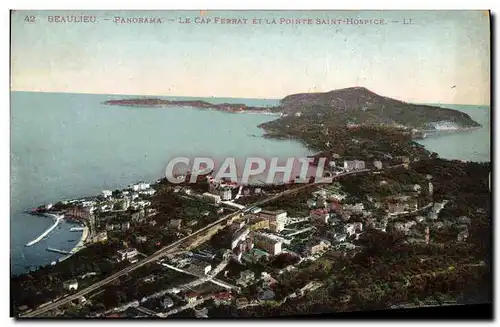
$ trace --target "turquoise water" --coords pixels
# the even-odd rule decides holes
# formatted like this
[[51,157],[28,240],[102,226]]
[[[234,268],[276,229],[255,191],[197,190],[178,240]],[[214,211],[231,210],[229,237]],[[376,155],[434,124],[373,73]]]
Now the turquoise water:
[[[135,96],[111,96],[103,95],[11,92],[11,274],[19,274],[32,267],[48,264],[62,255],[44,251],[48,247],[70,250],[78,241],[81,233],[68,231],[71,225],[64,222],[45,239],[31,247],[23,246],[53,224],[51,219],[28,215],[23,212],[37,205],[72,198],[97,194],[103,189],[116,189],[140,180],[153,181],[164,176],[164,170],[169,159],[178,156],[208,156],[216,159],[231,156],[242,158],[247,156],[284,157],[310,155],[310,151],[300,144],[289,140],[272,140],[259,137],[264,132],[257,127],[261,123],[275,119],[275,116],[259,114],[233,114],[188,108],[135,108],[101,105],[104,100],[112,99],[131,98]],[[450,134],[425,140],[421,143],[446,158],[480,161],[489,160],[489,107],[460,107],[453,108],[465,111],[484,126],[480,130],[468,133]],[[279,100],[216,98],[202,98],[215,103],[234,102],[257,106],[276,105]],[[167,98],[180,100],[194,98]]]
[[444,132],[431,135],[426,139],[418,142],[423,145],[429,150],[438,153],[441,158],[450,159],[455,159],[480,162],[483,161],[490,161],[491,136],[490,125],[490,110],[489,106],[457,105],[438,105],[440,106],[457,110],[467,113],[475,121],[482,125],[481,128],[467,132]]

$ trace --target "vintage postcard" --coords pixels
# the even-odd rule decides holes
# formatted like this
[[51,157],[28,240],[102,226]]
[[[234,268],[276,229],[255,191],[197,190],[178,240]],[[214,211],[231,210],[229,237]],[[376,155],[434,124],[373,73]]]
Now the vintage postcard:
[[350,313],[351,317],[382,309],[389,317],[395,309],[421,310],[425,308],[492,303],[491,245],[490,15],[489,11],[174,11],[44,11],[12,10],[11,15],[11,157],[10,268],[11,316],[19,318],[157,318],[196,317],[200,318],[265,317]]

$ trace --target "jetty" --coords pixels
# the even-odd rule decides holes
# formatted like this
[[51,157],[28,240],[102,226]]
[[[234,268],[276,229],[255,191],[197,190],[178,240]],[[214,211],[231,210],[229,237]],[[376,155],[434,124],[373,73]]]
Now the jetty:
[[48,214],[42,214],[45,216],[52,217],[54,220],[54,224],[46,230],[39,236],[31,241],[24,246],[29,247],[37,243],[43,239],[45,237],[53,230],[57,227],[59,223],[64,217],[64,215]]
[[72,250],[65,253],[66,255],[58,260],[58,263],[67,259],[77,252],[84,248],[85,247],[85,243],[87,239],[89,236],[89,228],[85,226],[86,227],[82,227],[83,229],[82,235],[80,240],[78,243]]
[[52,248],[50,248],[50,247],[46,249],[46,251],[53,252],[61,254],[68,254],[71,252],[58,249]]

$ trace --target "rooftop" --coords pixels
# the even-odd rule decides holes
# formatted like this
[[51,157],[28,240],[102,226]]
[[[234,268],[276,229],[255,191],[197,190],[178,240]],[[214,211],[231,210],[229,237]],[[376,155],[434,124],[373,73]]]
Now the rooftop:
[[276,215],[286,213],[286,211],[281,209],[277,209],[279,210],[263,210],[259,213],[264,214],[271,214]]
[[221,300],[230,299],[232,298],[232,294],[229,292],[219,292],[221,293],[216,293],[214,296],[214,298]]

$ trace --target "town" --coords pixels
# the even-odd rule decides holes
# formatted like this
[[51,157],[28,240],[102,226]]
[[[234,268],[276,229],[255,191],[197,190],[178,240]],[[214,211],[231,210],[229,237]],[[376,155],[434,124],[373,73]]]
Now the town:
[[[139,182],[121,190],[104,190],[97,196],[58,202],[38,207],[33,213],[56,214],[84,225],[83,245],[59,261],[30,274],[32,279],[19,281],[15,311],[22,317],[45,316],[104,317],[160,317],[179,316],[214,317],[227,315],[227,309],[250,313],[290,305],[339,282],[337,273],[345,274],[346,263],[364,256],[374,235],[401,239],[398,245],[420,251],[419,260],[431,262],[430,247],[442,252],[451,241],[466,251],[471,248],[468,239],[472,221],[466,216],[443,219],[443,212],[451,205],[456,205],[454,198],[435,193],[434,176],[423,172],[425,165],[422,161],[411,162],[408,158],[382,158],[370,161],[337,159],[330,160],[325,175],[331,175],[331,183],[309,183],[253,184],[241,185],[228,179],[217,179],[211,174],[197,174],[195,183],[173,184],[166,177],[153,183]],[[338,306],[360,305],[353,294],[339,294]],[[451,264],[435,263],[447,273],[458,268]],[[463,264],[467,267],[484,266],[484,260]],[[477,208],[473,215],[485,215],[487,208]],[[409,286],[408,277],[400,277]],[[32,293],[29,289],[44,290]]]

